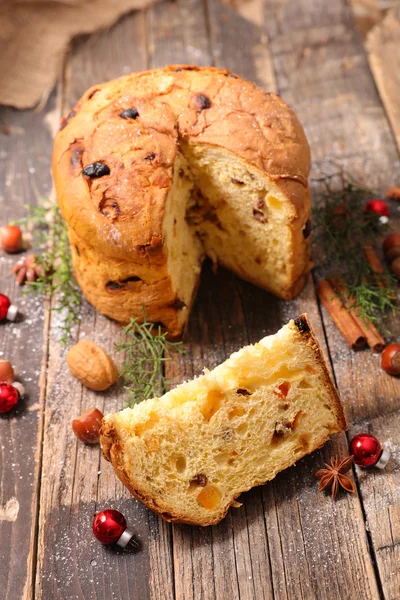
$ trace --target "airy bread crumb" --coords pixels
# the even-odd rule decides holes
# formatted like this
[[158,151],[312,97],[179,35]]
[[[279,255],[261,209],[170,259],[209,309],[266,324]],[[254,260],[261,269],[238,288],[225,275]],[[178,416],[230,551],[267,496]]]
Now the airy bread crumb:
[[103,420],[101,444],[104,457],[112,462],[118,476],[136,497],[167,520],[200,525],[216,524],[222,519],[241,493],[274,478],[276,474],[325,443],[331,434],[341,431],[346,427],[345,416],[335,388],[330,378],[306,314],[285,326],[275,335],[264,338],[259,343],[242,348],[214,370],[179,386],[159,398],[151,399],[115,414],[106,415]]

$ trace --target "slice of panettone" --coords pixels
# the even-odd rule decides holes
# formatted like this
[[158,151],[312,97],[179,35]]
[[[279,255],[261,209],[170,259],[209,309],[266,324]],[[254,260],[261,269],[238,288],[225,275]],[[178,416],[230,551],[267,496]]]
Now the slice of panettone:
[[282,328],[276,335],[266,337],[258,343],[241,349],[212,371],[179,386],[161,397],[148,400],[115,414],[106,415],[102,425],[101,444],[104,457],[110,460],[119,478],[138,499],[167,520],[206,526],[218,523],[242,492],[274,478],[276,474],[325,443],[330,435],[347,428],[344,412],[306,315],[302,315]]

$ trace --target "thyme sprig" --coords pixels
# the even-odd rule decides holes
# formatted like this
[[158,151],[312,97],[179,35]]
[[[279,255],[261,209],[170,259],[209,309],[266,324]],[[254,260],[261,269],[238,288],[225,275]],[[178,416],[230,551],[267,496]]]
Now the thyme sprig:
[[[318,201],[312,212],[314,254],[320,258],[317,267],[322,269],[329,277],[338,277],[345,281],[347,288],[347,295],[355,300],[352,310],[357,309],[362,319],[367,319],[376,324],[389,312],[396,313],[400,308],[396,303],[397,280],[388,273],[379,279],[368,262],[363,250],[363,246],[370,245],[376,246],[381,239],[383,233],[388,230],[388,226],[376,213],[364,210],[366,202],[379,195],[359,184],[350,177],[341,172],[316,180],[320,191]],[[384,280],[385,286],[381,285]]]
[[27,290],[48,298],[55,297],[53,310],[61,314],[61,320],[59,326],[60,335],[59,340],[65,346],[71,336],[73,324],[78,323],[81,300],[80,290],[74,276],[71,252],[68,237],[67,225],[57,204],[50,202],[43,198],[40,204],[32,210],[30,206],[25,207],[31,211],[26,217],[16,222],[32,233],[32,244],[37,251],[36,263],[41,269],[42,274],[35,282],[27,282]]
[[125,388],[129,393],[128,407],[147,399],[160,395],[167,391],[168,381],[165,375],[163,366],[165,362],[171,360],[169,353],[175,351],[182,355],[187,354],[181,342],[171,342],[166,339],[167,333],[162,333],[161,327],[147,321],[144,313],[144,322],[140,324],[136,318],[132,318],[130,322],[123,330],[123,337],[119,343],[115,345],[116,351],[125,353],[121,376],[125,379]]

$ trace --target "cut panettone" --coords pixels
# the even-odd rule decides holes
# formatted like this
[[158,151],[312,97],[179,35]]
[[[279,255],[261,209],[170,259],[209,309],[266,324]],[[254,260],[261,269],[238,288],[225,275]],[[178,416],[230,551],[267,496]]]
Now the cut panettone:
[[331,434],[341,431],[346,427],[344,412],[305,314],[283,327],[276,335],[264,338],[259,343],[245,347],[212,371],[181,385],[164,395],[104,417],[101,435],[103,457],[110,460],[119,478],[138,499],[167,520],[200,525],[216,524],[222,519],[241,493],[274,478],[276,474],[326,442]]
[[309,149],[304,133],[295,115],[278,96],[269,93],[227,71],[207,67],[175,66],[129,75],[91,88],[63,121],[54,145],[53,170],[58,200],[68,226],[76,277],[86,297],[102,313],[122,323],[133,317],[141,318],[145,306],[147,319],[164,325],[171,337],[180,335],[187,320],[198,282],[202,260],[206,255],[250,281],[288,300],[302,290],[309,267],[310,200],[307,181],[310,165]]

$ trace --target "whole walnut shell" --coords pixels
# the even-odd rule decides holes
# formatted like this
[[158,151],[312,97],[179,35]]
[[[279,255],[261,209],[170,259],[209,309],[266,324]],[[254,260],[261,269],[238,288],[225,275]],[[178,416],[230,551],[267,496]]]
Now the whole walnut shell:
[[73,376],[80,380],[83,385],[90,389],[97,391],[102,391],[107,389],[118,379],[118,370],[112,358],[99,346],[93,342],[88,340],[81,340],[69,350],[66,359],[70,370]]

